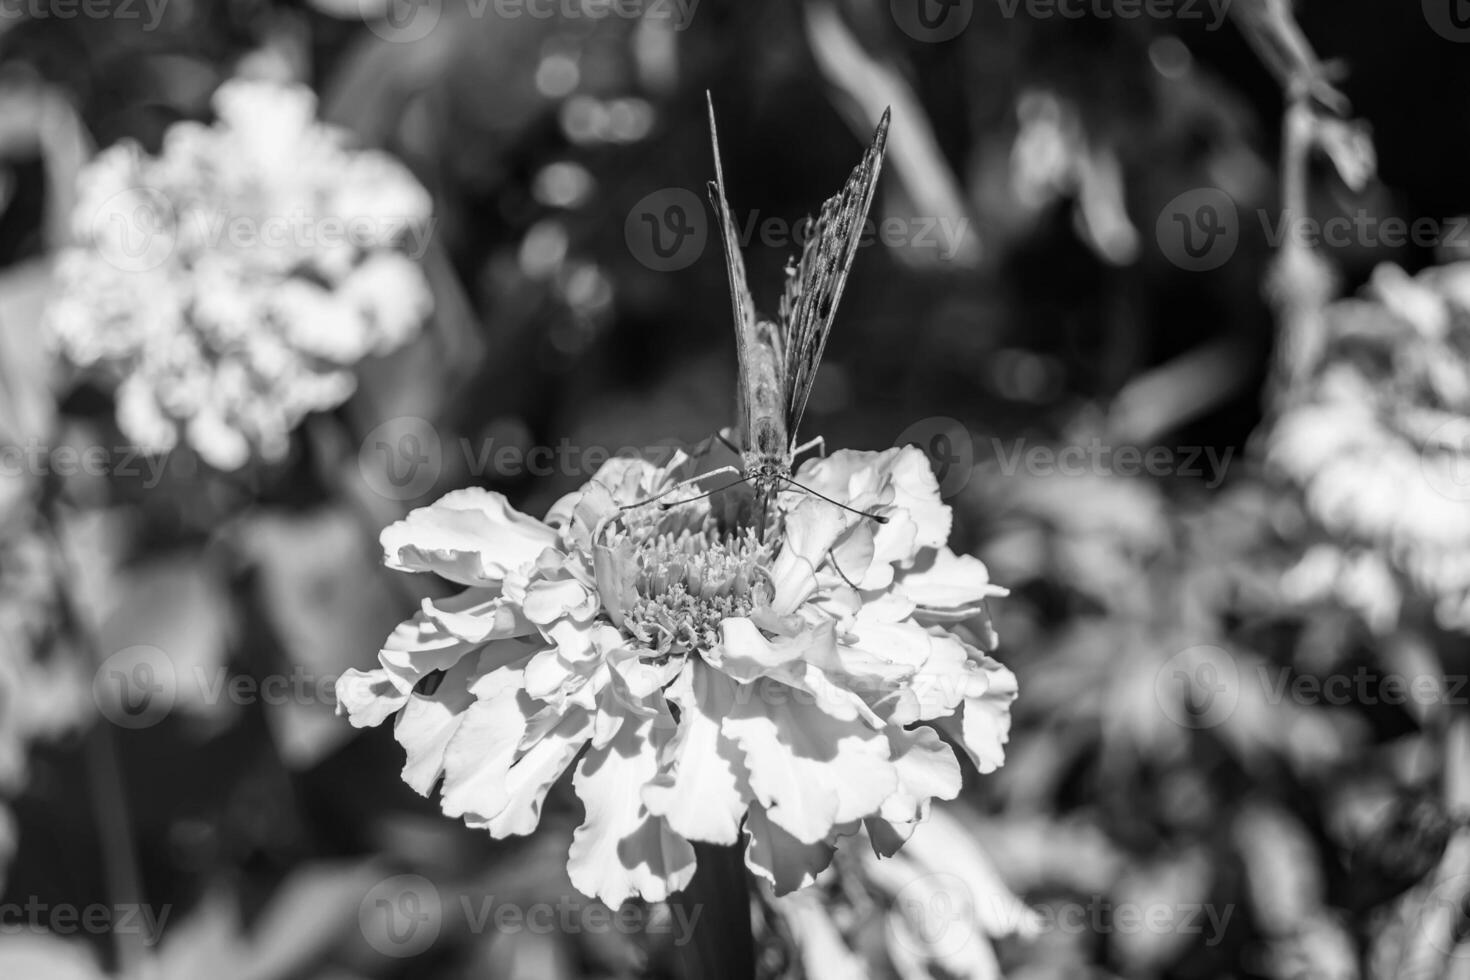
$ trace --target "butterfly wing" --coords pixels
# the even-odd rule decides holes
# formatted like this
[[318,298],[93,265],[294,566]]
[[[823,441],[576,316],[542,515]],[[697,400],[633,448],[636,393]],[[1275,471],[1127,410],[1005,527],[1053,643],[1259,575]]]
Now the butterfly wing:
[[872,202],[885,151],[890,115],[886,109],[869,147],[840,192],[823,204],[815,229],[808,238],[798,262],[788,265],[786,284],[779,310],[779,333],[784,354],[783,380],[786,386],[785,426],[793,442],[810,394],[838,304],[847,279]]
[[742,450],[761,452],[778,444],[783,450],[788,439],[785,431],[775,432],[784,421],[785,409],[780,396],[785,389],[781,376],[784,366],[779,333],[771,323],[758,320],[725,187],[721,154],[712,100],[707,92],[710,130],[716,177],[708,189],[721,237],[731,295],[739,365],[738,399]]

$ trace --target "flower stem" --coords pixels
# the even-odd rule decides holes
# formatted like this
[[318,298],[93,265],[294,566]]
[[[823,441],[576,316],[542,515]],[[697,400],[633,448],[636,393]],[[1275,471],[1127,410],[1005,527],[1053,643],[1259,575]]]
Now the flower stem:
[[675,957],[683,977],[713,980],[751,980],[755,972],[755,951],[752,933],[750,883],[739,846],[723,846],[694,842],[697,860],[697,870],[688,888],[670,899],[670,903],[693,928],[687,942],[675,948]]

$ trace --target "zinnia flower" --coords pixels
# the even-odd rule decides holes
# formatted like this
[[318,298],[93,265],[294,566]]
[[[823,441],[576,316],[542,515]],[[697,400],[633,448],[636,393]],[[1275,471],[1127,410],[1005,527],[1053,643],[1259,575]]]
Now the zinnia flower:
[[346,132],[314,121],[315,97],[308,87],[236,79],[215,92],[216,124],[181,122],[170,127],[156,158],[129,141],[104,150],[81,173],[72,221],[75,244],[60,253],[46,325],[52,341],[69,360],[114,382],[120,430],[144,449],[165,453],[183,437],[213,467],[233,471],[255,455],[272,462],[286,455],[290,433],[308,413],[335,408],[355,390],[354,365],[366,356],[390,352],[416,335],[432,306],[427,280],[410,254],[423,249],[432,206],[427,192],[401,164],[383,153],[349,148]]
[[983,617],[986,597],[1000,595],[981,562],[946,548],[952,518],[922,452],[907,447],[880,452],[843,452],[802,466],[799,480],[835,501],[888,519],[884,525],[804,493],[781,494],[772,531],[722,526],[705,499],[621,510],[676,486],[687,456],[662,467],[637,459],[612,459],[583,490],[559,500],[543,522],[515,512],[500,494],[480,489],[457,490],[383,531],[386,560],[393,569],[437,574],[468,587],[450,600],[430,601],[391,635],[371,672],[350,671],[338,681],[338,699],[355,726],[375,725],[396,714],[396,737],[407,753],[403,779],[425,796],[438,785],[443,812],[498,837],[533,832],[549,788],[580,757],[572,783],[586,814],[570,845],[569,875],[575,887],[614,906],[632,895],[659,902],[689,883],[696,865],[691,840],[733,845],[745,835],[745,864],[782,893],[810,884],[831,859],[836,841],[865,827],[881,853],[894,852],[927,815],[932,798],[953,799],[962,785],[959,762],[939,731],[952,736],[982,773],[1001,765],[1016,684],[1010,672],[948,626]]

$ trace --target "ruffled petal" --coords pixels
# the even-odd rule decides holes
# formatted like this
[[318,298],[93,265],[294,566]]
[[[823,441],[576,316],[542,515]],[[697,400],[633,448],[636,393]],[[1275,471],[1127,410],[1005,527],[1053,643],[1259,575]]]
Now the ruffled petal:
[[[504,810],[510,800],[507,784],[508,773],[517,755],[529,721],[535,710],[534,702],[517,686],[509,685],[493,697],[476,701],[467,708],[456,731],[447,745],[444,757],[444,779],[441,794],[441,808],[448,817],[462,817],[468,814],[478,817],[492,817]],[[511,671],[518,676],[523,671]]]
[[446,634],[470,643],[481,643],[496,639],[525,636],[535,632],[535,625],[522,614],[518,604],[498,594],[498,590],[482,587],[468,589],[452,597],[441,599],[424,599],[420,608],[424,619]]
[[1014,673],[990,658],[982,656],[979,664],[988,682],[984,695],[966,698],[959,723],[954,715],[936,722],[960,742],[980,773],[991,773],[1004,764],[1004,746],[1008,740],[1011,720],[1009,707],[1019,693]]
[[987,598],[1007,595],[1009,590],[990,584],[988,570],[980,560],[968,555],[956,555],[947,547],[925,552],[912,567],[902,572],[897,581],[898,587],[904,595],[921,608],[940,611],[976,607]]
[[873,814],[897,787],[897,777],[888,761],[888,740],[860,720],[843,721],[810,702],[810,695],[789,686],[766,680],[757,685],[738,685],[731,714],[722,722],[722,732],[737,743],[743,753],[753,795],[769,810],[770,819],[804,843],[813,844],[827,837],[835,825]]
[[662,749],[658,776],[643,792],[643,801],[651,813],[666,818],[670,827],[686,838],[720,844],[735,844],[747,801],[746,776],[737,745],[721,733],[721,720],[732,711],[736,682],[696,658],[690,660],[666,693],[680,711],[677,733]]
[[578,621],[588,621],[597,611],[599,604],[597,596],[581,582],[574,579],[537,580],[528,587],[524,603],[525,617],[537,625],[546,626],[562,618],[568,618]]
[[887,729],[892,762],[898,777],[898,788],[883,804],[879,815],[885,820],[902,824],[919,821],[928,817],[931,799],[951,800],[957,798],[962,785],[961,769],[952,750],[932,728],[922,727],[913,730]]
[[498,587],[510,573],[531,564],[546,548],[558,546],[558,536],[554,529],[513,509],[503,494],[478,488],[453,491],[427,507],[415,509],[407,517],[389,526],[380,535],[387,566],[394,569],[415,572],[432,572],[463,585]]
[[395,738],[404,748],[406,756],[401,778],[420,795],[429,796],[442,772],[446,748],[459,726],[465,711],[474,700],[468,689],[470,675],[475,666],[466,659],[450,670],[432,694],[411,693],[395,724]]
[[916,526],[915,546],[919,548],[937,548],[945,546],[952,528],[952,511],[940,498],[938,483],[926,454],[915,446],[904,446],[896,451],[890,450],[883,455],[895,454],[887,460],[888,484],[893,490],[893,506],[905,511]]
[[952,527],[952,512],[939,496],[939,488],[926,455],[915,447],[908,446],[879,452],[839,451],[825,458],[807,461],[797,474],[801,483],[835,500],[864,511],[881,510],[890,520],[875,532],[875,566],[884,562],[904,562],[920,549],[944,546]]
[[354,727],[375,727],[402,708],[407,701],[408,695],[385,670],[363,671],[353,668],[340,675],[335,685],[335,695],[339,713],[345,712]]
[[720,627],[721,642],[708,658],[720,670],[739,681],[748,682],[760,677],[776,677],[789,678],[797,675],[796,667],[804,663],[830,667],[837,666],[837,652],[834,628],[830,622],[792,637],[782,636],[767,638],[750,618],[739,617],[724,620]]
[[819,874],[829,866],[836,847],[826,839],[812,843],[803,843],[771,820],[766,809],[758,804],[752,804],[744,827],[749,839],[745,851],[745,864],[750,871],[769,882],[778,896],[812,885]]
[[587,817],[574,834],[567,868],[572,885],[615,909],[627,898],[640,897],[648,901],[663,901],[689,884],[695,869],[695,853],[689,842],[670,829],[666,821],[650,812],[641,799],[644,787],[657,774],[659,750],[672,733],[672,725],[661,726],[653,719],[627,715],[617,735],[603,748],[590,750],[577,769],[573,784],[584,805]]
[[551,787],[566,770],[591,737],[591,716],[585,709],[575,708],[561,716],[554,726],[540,734],[532,744],[522,746],[525,751],[509,770],[506,779],[507,804],[500,812],[486,819],[466,817],[467,826],[487,828],[496,838],[533,833],[538,825],[543,803]]
[[829,503],[809,497],[785,515],[783,540],[780,552],[773,563],[771,571],[773,590],[772,608],[777,615],[786,616],[796,611],[819,587],[818,571],[826,564],[829,551],[854,517]]

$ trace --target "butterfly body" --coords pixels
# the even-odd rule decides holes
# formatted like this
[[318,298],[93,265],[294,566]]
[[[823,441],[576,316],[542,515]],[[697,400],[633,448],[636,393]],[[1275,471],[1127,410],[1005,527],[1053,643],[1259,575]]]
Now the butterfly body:
[[760,317],[756,314],[725,186],[712,102],[708,113],[717,175],[708,188],[721,233],[731,292],[739,360],[738,413],[742,481],[751,484],[764,515],[771,497],[792,480],[793,464],[801,448],[795,439],[839,301],[867,218],[886,145],[889,114],[885,111],[868,150],[839,193],[824,203],[813,233],[808,238],[799,259],[788,264],[785,287],[775,319]]
[[743,338],[737,346],[742,353],[742,375],[748,382],[741,387],[742,410],[741,453],[742,474],[747,477],[759,498],[765,498],[773,491],[782,476],[790,476],[794,458],[792,439],[787,427],[783,399],[782,366],[777,356],[778,324],[768,320],[756,321],[750,336]]

